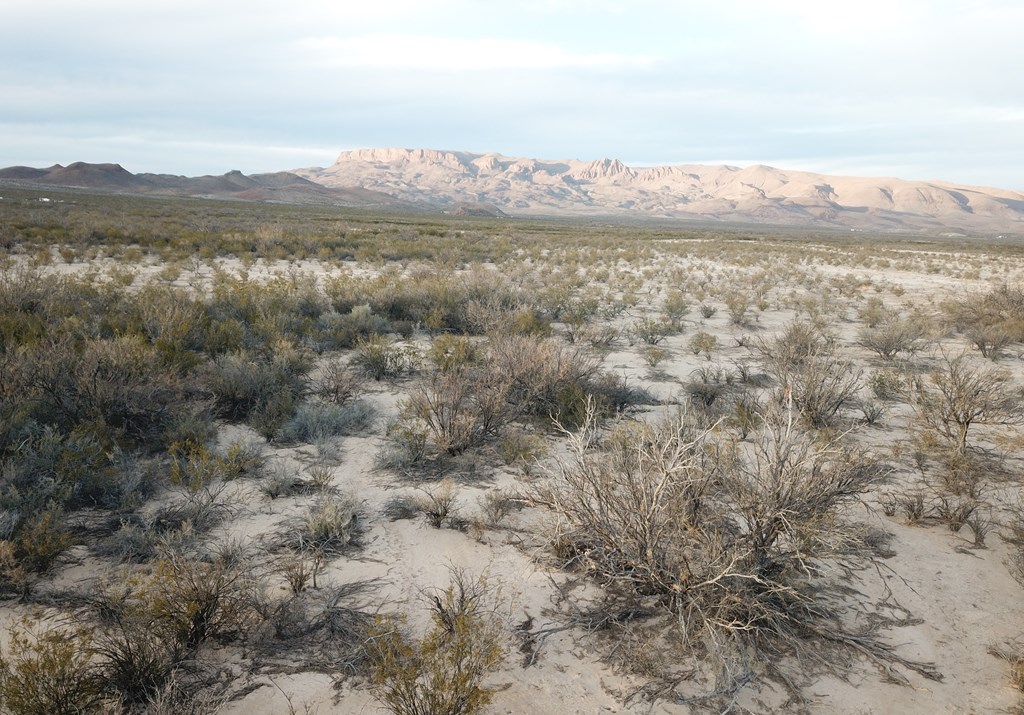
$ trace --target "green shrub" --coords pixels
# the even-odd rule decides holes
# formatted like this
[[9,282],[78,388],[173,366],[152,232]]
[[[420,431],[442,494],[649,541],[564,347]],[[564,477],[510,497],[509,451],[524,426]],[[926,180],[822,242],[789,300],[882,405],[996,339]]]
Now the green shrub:
[[117,471],[111,463],[109,453],[91,432],[78,428],[64,436],[54,428],[47,425],[38,435],[27,438],[19,445],[7,477],[9,499],[13,496],[12,489],[17,491],[18,508],[33,511],[41,510],[51,503],[70,508],[86,505],[109,504],[117,499]]
[[704,331],[699,331],[692,336],[688,342],[688,347],[694,355],[704,354],[706,359],[711,360],[711,354],[718,346],[718,341],[717,337]]
[[410,467],[421,462],[426,455],[429,438],[429,429],[423,421],[407,411],[397,419],[388,424],[385,433],[385,440],[376,458],[378,465],[385,468],[401,469]]
[[724,299],[729,315],[731,324],[741,326],[746,324],[749,318],[749,311],[751,306],[752,300],[749,294],[741,292],[731,292],[726,295]]
[[457,528],[460,524],[458,517],[458,501],[459,487],[450,479],[444,479],[434,487],[421,489],[422,496],[416,503],[417,509],[425,515],[429,524],[433,527],[438,529],[447,526],[453,526]]
[[433,339],[425,357],[439,370],[445,372],[480,364],[485,359],[485,353],[480,344],[467,336],[444,334]]
[[48,571],[58,557],[71,547],[74,541],[64,522],[63,515],[52,510],[48,510],[26,517],[16,531],[13,540],[16,559],[27,571],[38,573]]
[[200,375],[203,383],[212,396],[214,412],[219,416],[232,421],[245,421],[257,415],[265,437],[268,431],[272,434],[292,413],[299,399],[307,390],[307,375],[313,367],[307,356],[291,347],[280,345],[269,359],[243,352],[220,356],[206,365]]
[[419,641],[403,633],[401,618],[379,618],[372,638],[373,684],[375,697],[393,714],[402,715],[474,715],[482,712],[491,700],[493,691],[483,686],[484,678],[499,666],[503,658],[503,642],[500,623],[486,602],[489,587],[484,578],[472,583],[463,573],[455,572],[450,587],[432,598],[432,629]]
[[690,312],[690,306],[683,292],[679,290],[669,291],[663,300],[662,305],[662,311],[666,321],[676,330],[681,328],[683,318]]
[[396,345],[383,336],[373,335],[367,338],[358,341],[352,363],[361,369],[375,380],[379,381],[384,378],[393,378],[411,372],[416,368],[418,361],[418,355],[414,348]]
[[544,457],[547,452],[547,447],[545,442],[541,437],[524,431],[519,428],[502,436],[498,443],[498,454],[506,465],[522,464],[529,465]]
[[388,321],[384,318],[372,312],[369,305],[359,305],[351,308],[348,314],[326,313],[319,318],[318,325],[320,344],[323,349],[345,349],[355,347],[360,340],[364,340],[371,336],[386,333],[390,328]]
[[906,381],[901,373],[893,369],[882,369],[872,372],[866,381],[876,398],[883,400],[892,400],[903,396],[907,389]]
[[138,337],[125,337],[109,339],[89,339],[79,343],[66,338],[37,345],[22,357],[25,368],[32,377],[23,399],[30,401],[32,415],[37,422],[52,425],[64,433],[77,429],[91,432],[105,446],[120,443],[143,446],[152,449],[160,445],[162,434],[171,422],[184,408],[186,396],[180,377],[163,365],[154,348]]
[[369,429],[375,421],[377,411],[369,402],[357,401],[342,405],[321,402],[305,401],[299,405],[294,414],[281,426],[281,439],[287,442],[301,442],[312,443],[331,437],[352,434]]
[[652,345],[656,345],[664,341],[669,334],[674,331],[670,323],[650,318],[642,318],[634,323],[631,328],[631,332],[634,337],[645,344]]
[[138,321],[138,329],[154,348],[162,363],[169,368],[185,371],[199,364],[201,359],[199,353],[203,348],[207,330],[207,318],[205,307],[182,290],[161,286],[147,285],[136,293],[130,305],[134,319]]
[[670,355],[668,349],[653,345],[647,345],[642,349],[641,353],[644,360],[651,368],[655,368]]
[[96,678],[92,662],[92,634],[86,629],[69,630],[54,628],[42,631],[38,621],[25,620],[10,631],[7,645],[0,659],[0,708],[11,715],[76,715],[99,711],[106,693],[102,682]]

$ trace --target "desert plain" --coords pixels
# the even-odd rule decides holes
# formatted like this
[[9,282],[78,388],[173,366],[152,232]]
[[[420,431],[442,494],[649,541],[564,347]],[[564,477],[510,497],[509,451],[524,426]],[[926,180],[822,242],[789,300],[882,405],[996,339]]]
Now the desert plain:
[[4,191],[0,206],[0,642],[0,702],[8,712],[293,713],[1005,713],[1021,711],[1024,685],[1024,511],[1021,455],[1024,402],[1024,251],[1014,239],[751,227],[422,215],[335,208],[105,195],[25,188]]

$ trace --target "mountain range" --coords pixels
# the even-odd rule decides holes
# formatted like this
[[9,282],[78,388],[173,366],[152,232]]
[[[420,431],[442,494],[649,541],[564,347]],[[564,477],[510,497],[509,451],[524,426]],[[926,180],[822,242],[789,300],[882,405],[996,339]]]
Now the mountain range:
[[452,151],[386,148],[342,152],[333,165],[247,176],[235,171],[219,176],[186,177],[161,174],[132,174],[119,165],[78,163],[41,169],[14,167],[0,170],[0,183],[82,187],[100,191],[333,205],[485,215],[605,217],[709,222],[717,221],[917,233],[943,231],[1024,233],[1024,192],[953,184],[939,181],[912,181],[893,178],[841,177],[762,166],[686,165],[631,167],[616,159],[551,161]]
[[36,185],[76,188],[104,192],[164,196],[179,196],[302,204],[325,204],[342,206],[412,210],[418,207],[383,193],[354,186],[325,186],[285,171],[247,176],[236,170],[221,175],[193,177],[147,173],[133,174],[118,164],[77,162],[66,166],[59,164],[43,169],[19,166],[0,169],[0,185]]

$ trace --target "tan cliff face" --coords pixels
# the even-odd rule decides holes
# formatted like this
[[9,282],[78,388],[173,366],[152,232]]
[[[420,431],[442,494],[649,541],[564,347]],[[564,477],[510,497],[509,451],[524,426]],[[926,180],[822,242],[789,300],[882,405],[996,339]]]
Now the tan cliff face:
[[342,152],[331,167],[298,169],[294,173],[327,186],[357,186],[394,195],[398,199],[444,207],[469,201],[485,201],[511,214],[620,215],[779,223],[904,231],[960,228],[977,231],[1024,232],[1024,192],[957,185],[934,181],[910,181],[893,178],[839,177],[758,165],[747,167],[691,165],[630,167],[615,159],[551,161],[464,152],[386,148]]

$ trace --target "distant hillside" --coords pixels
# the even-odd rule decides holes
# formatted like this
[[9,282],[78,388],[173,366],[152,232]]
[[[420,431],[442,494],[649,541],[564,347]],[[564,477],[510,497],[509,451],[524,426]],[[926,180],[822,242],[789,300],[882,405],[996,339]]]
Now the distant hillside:
[[353,207],[407,210],[423,208],[381,192],[359,187],[324,186],[289,172],[279,172],[247,176],[238,171],[232,171],[220,176],[189,177],[161,174],[132,174],[118,164],[94,164],[78,162],[66,166],[58,165],[43,169],[19,166],[0,169],[0,183],[42,185],[81,188],[96,191],[166,196],[183,196],[303,204],[324,204]]
[[331,167],[296,169],[294,173],[326,186],[358,186],[387,193],[403,200],[446,207],[486,202],[509,214],[610,215],[747,222],[907,232],[945,230],[1024,232],[1024,192],[885,178],[839,177],[760,166],[749,167],[685,165],[633,168],[615,159],[554,161],[425,149],[367,149],[343,152]]

